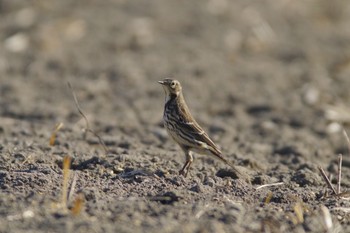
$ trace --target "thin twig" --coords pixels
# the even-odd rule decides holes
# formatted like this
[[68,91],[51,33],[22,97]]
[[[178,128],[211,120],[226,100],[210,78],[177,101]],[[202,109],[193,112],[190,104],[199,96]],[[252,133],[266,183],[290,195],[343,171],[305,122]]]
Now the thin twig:
[[81,109],[79,105],[79,103],[73,88],[72,87],[70,83],[71,82],[67,82],[68,86],[70,89],[73,96],[76,107],[81,116],[84,118],[86,125],[85,132],[89,132],[93,134],[94,136],[98,138],[100,144],[103,148],[106,154],[110,151],[108,149],[107,147],[102,139],[96,132],[91,129],[89,123],[88,119]]
[[343,199],[350,199],[350,192],[348,191],[347,191],[337,194],[337,197],[339,197]]
[[333,189],[331,190],[335,193],[333,194],[337,194],[336,190],[335,190],[326,174],[325,173],[325,172],[322,167],[319,166],[318,168],[322,176],[330,189]]
[[77,174],[75,171],[73,174],[73,179],[69,189],[68,196],[68,203],[69,203],[74,193],[75,187],[76,186]]
[[103,148],[106,154],[109,152],[109,151],[106,145],[102,139],[97,133],[90,129],[86,129],[86,131],[91,133],[98,139],[100,144]]
[[340,194],[341,184],[341,180],[342,170],[341,172],[342,166],[342,155],[341,153],[338,157],[338,171],[337,186],[337,194]]
[[70,83],[71,82],[67,82],[68,86],[70,89],[73,96],[76,107],[80,114],[84,119],[86,124],[86,129],[90,129],[89,124],[89,122],[86,116],[82,111],[79,105],[79,103],[77,99],[76,95]]
[[277,183],[265,184],[257,187],[256,190],[267,187],[276,186],[285,184],[283,182],[279,182]]
[[343,129],[343,133],[347,141],[349,154],[350,154],[350,140],[346,131],[344,130],[346,129]]

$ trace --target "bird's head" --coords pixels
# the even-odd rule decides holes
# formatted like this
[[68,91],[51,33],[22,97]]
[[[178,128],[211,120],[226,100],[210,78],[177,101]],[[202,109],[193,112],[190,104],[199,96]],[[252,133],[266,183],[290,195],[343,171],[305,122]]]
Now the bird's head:
[[166,96],[170,96],[173,95],[177,96],[181,93],[182,89],[180,82],[178,80],[166,78],[166,79],[157,82],[160,83],[162,85],[165,92]]

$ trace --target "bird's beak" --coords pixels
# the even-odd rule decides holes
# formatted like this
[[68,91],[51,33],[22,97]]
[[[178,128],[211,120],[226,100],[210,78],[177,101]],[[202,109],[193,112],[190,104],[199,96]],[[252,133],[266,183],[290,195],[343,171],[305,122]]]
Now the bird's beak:
[[159,82],[162,86],[163,85],[166,83],[164,81],[158,81],[158,84]]

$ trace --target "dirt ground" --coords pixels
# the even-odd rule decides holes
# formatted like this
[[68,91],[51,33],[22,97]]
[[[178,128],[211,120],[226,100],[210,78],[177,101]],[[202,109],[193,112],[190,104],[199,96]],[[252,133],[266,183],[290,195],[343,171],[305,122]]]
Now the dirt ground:
[[[0,0],[0,232],[299,232],[350,232],[350,205],[347,191],[350,187],[350,157],[342,128],[350,132],[350,3],[342,0],[281,1],[269,0],[192,0],[165,1],[161,0],[136,1],[118,0],[95,1],[91,0]],[[250,181],[239,179],[225,164],[206,156],[197,155],[188,177],[184,178],[177,174],[185,159],[180,149],[168,137],[162,123],[164,93],[157,81],[170,76],[181,81],[186,99],[195,118],[222,149],[226,157],[249,175]],[[346,193],[335,197],[321,177],[318,166],[322,167],[331,178],[334,188],[337,182],[338,156],[341,152],[343,156],[341,191]],[[72,158],[69,186],[68,211],[62,207],[63,159],[67,154]],[[67,82],[71,83],[91,128],[103,139],[109,151],[105,152],[93,134],[84,134],[85,122],[76,107]],[[57,123],[63,123],[53,146],[49,145],[50,137]],[[80,194],[84,201],[82,210],[76,214],[71,210]],[[276,186],[257,188],[263,184],[281,183]]]

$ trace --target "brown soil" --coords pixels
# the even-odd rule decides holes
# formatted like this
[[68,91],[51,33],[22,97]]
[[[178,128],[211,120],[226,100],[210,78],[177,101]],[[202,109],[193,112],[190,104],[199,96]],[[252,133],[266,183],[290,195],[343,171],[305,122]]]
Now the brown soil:
[[[335,187],[338,153],[344,153],[342,184],[342,192],[350,189],[350,161],[342,126],[346,129],[350,120],[349,102],[350,98],[350,3],[340,0],[303,1],[241,0],[172,1],[154,0],[143,1],[43,0],[0,0],[0,232],[349,232],[349,200],[333,196],[318,171],[318,165],[331,175]],[[251,176],[251,184],[235,176],[225,164],[206,156],[196,155],[192,169],[186,179],[177,174],[184,162],[184,157],[180,149],[169,139],[162,125],[164,93],[157,81],[171,76],[181,81],[185,96],[194,116],[223,151],[226,157]],[[65,154],[73,157],[69,185],[75,179],[74,189],[68,203],[70,209],[79,192],[84,196],[83,210],[76,216],[60,207],[63,177],[62,161]],[[84,137],[85,123],[75,106],[72,94],[67,85],[68,81],[73,85],[81,107],[89,119],[90,127],[99,134],[110,151],[105,153],[96,137],[89,133]],[[58,132],[55,145],[49,146],[49,140],[56,124],[62,122],[65,126]],[[326,218],[328,210],[331,215],[332,226],[327,231]],[[281,185],[257,189],[259,185],[282,182]]]

